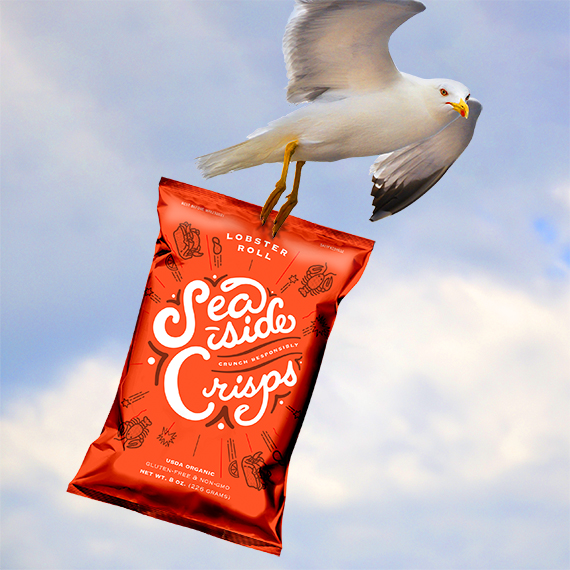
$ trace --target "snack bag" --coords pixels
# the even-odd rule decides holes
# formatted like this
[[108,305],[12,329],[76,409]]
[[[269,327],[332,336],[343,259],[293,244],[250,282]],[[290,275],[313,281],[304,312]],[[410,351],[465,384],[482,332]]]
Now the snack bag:
[[153,517],[199,530],[246,546],[279,555],[282,546],[281,531],[288,464],[302,424],[340,301],[359,280],[375,242],[290,217],[275,238],[271,238],[271,224],[260,225],[260,207],[198,188],[162,178],[158,208],[160,232],[135,331],[114,403],[100,437],[91,445],[77,475],[67,488],[69,492],[125,507]]

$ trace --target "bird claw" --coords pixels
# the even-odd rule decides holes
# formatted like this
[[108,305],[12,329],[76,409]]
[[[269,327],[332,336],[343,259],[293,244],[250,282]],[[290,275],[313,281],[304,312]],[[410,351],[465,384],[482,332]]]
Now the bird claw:
[[263,226],[268,218],[271,212],[279,200],[286,188],[285,183],[280,180],[276,184],[275,190],[271,193],[264,205],[261,212],[260,217]]
[[290,195],[287,200],[281,207],[274,221],[274,224],[272,230],[272,237],[274,238],[285,221],[291,212],[298,202],[294,197],[292,200]]
[[[290,142],[286,145],[282,175],[276,184],[275,190],[271,193],[262,209],[260,217],[263,226],[286,188],[286,181],[289,165],[293,154],[298,145],[298,140]],[[291,211],[297,203],[297,197],[301,170],[305,162],[303,161],[297,161],[293,190],[279,211],[274,221],[272,232],[274,238]]]

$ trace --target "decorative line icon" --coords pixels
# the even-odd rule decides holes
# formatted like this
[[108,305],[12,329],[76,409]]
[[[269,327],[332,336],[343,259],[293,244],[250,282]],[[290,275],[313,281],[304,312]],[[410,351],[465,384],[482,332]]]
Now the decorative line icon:
[[153,424],[147,416],[142,417],[144,418],[135,417],[130,420],[121,423],[118,429],[118,437],[114,439],[122,441],[127,448],[136,448],[141,447],[149,433],[148,427]]
[[292,407],[288,405],[287,408],[292,414],[295,420],[296,418],[296,421],[299,417],[301,413],[301,410],[297,410]]
[[266,477],[262,475],[263,471],[266,466],[264,461],[262,458],[262,451],[258,451],[254,455],[244,456],[241,463],[246,483],[249,487],[259,490],[266,488]]
[[164,363],[168,357],[168,353],[162,351],[155,347],[151,341],[148,341],[148,344],[151,350],[160,357],[157,366],[156,364],[155,379],[155,386],[158,386],[159,384],[161,370]]
[[272,452],[277,449],[275,444],[271,436],[268,431],[264,430],[261,435],[262,435],[262,438],[267,446],[269,451]]
[[168,303],[172,303],[176,305],[180,305],[181,301],[181,289],[178,289],[177,293],[176,294],[172,294],[172,298],[165,301]]
[[235,478],[239,478],[239,472],[237,460],[234,460],[230,462],[228,466],[228,470],[230,475]]
[[174,255],[170,254],[165,258],[165,264],[168,269],[173,272],[178,270],[178,268],[174,259]]
[[182,279],[182,275],[179,270],[172,253],[169,253],[165,259],[165,265],[171,272],[175,280],[179,283]]
[[235,478],[239,478],[239,473],[238,462],[236,458],[237,457],[235,445],[235,441],[230,437],[227,442],[228,456],[229,463],[228,467],[228,471],[231,476]]
[[320,315],[316,317],[316,319],[311,321],[311,324],[304,328],[302,332],[304,336],[314,333],[317,337],[321,335],[327,339],[330,334],[331,329],[323,315]]
[[160,303],[161,302],[161,298],[160,297],[157,293],[153,291],[152,287],[146,286],[148,287],[145,287],[144,297],[149,297],[152,301],[156,303]]
[[307,297],[308,293],[314,296],[320,293],[328,291],[332,286],[334,273],[327,273],[327,264],[323,265],[314,265],[309,267],[301,281],[302,286],[298,290],[303,297]]
[[221,409],[217,416],[213,418],[210,422],[206,423],[206,427],[210,427],[216,424],[219,429],[224,429],[224,424],[220,421],[223,419],[226,425],[232,429],[235,427],[230,419],[229,414],[228,406],[224,405]]
[[297,275],[293,274],[289,276],[288,281],[281,289],[281,290],[282,295],[290,286],[298,281]]
[[278,403],[284,404],[282,399],[290,395],[291,391],[286,392],[288,393],[280,394],[276,394],[274,397],[272,408],[270,413],[273,413]]
[[183,259],[190,259],[194,257],[200,257],[204,254],[201,251],[200,230],[191,227],[191,224],[187,222],[182,222],[174,232],[173,235],[179,255]]
[[222,252],[223,248],[219,238],[220,237],[214,236],[212,238],[212,250],[214,257],[214,264],[218,269],[222,264]]
[[163,427],[161,433],[157,437],[159,442],[166,447],[168,447],[173,443],[177,436],[177,432],[170,432],[169,428]]
[[223,274],[225,275],[219,276],[221,277],[213,276],[215,278],[211,278],[206,276],[203,278],[208,281],[214,288],[218,286],[218,285],[224,278],[228,276],[228,274]]
[[150,391],[146,391],[144,392],[140,391],[128,397],[124,397],[121,402],[121,405],[125,407],[126,408],[128,408],[128,406],[133,404],[144,398],[149,392]]

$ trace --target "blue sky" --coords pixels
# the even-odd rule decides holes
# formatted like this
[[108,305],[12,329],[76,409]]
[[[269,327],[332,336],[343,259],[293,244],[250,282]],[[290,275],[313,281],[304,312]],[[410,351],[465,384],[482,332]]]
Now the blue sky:
[[342,305],[291,467],[284,523],[284,551],[279,559],[143,516],[66,494],[65,488],[101,428],[111,404],[131,338],[158,232],[156,209],[158,181],[162,175],[262,205],[279,175],[280,165],[267,165],[204,181],[194,166],[195,157],[236,143],[265,123],[290,111],[280,40],[293,3],[285,0],[120,1],[5,1],[1,2],[2,50],[2,566],[6,568],[220,568],[561,569],[569,567],[569,434],[570,122],[570,4],[564,0],[426,0],[427,10],[398,29],[390,46],[399,69],[423,77],[448,77],[465,83],[484,106],[472,143],[443,179],[419,201],[393,217],[372,224],[369,168],[375,157],[305,165],[297,216],[377,241],[363,279]]

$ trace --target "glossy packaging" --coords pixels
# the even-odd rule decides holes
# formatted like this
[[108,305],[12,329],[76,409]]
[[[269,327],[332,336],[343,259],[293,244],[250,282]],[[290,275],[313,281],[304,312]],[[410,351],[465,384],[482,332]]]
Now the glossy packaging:
[[340,301],[360,279],[374,242],[290,217],[274,239],[271,235],[271,223],[261,226],[259,207],[203,189],[162,178],[158,208],[160,232],[133,338],[113,406],[99,438],[91,445],[77,475],[67,491],[120,506],[266,552],[279,554],[282,546],[281,529],[289,461],[302,424]]

